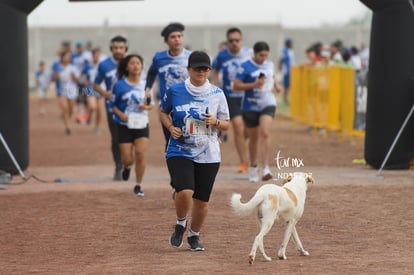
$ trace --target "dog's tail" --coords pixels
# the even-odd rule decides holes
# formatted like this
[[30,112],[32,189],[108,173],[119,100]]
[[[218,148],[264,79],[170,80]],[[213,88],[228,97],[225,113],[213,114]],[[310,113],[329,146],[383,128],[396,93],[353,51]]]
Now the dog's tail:
[[242,216],[243,215],[248,215],[252,213],[256,208],[263,200],[262,196],[261,196],[257,194],[249,201],[245,203],[241,203],[241,194],[235,193],[234,193],[231,198],[231,202],[230,202],[232,207],[236,213],[237,214]]

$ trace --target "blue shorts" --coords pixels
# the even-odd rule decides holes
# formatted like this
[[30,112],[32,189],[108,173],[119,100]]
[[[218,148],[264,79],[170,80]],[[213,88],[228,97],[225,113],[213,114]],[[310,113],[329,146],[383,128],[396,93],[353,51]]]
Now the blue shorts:
[[290,87],[290,74],[287,74],[283,76],[283,85],[285,89],[291,88]]
[[102,96],[96,91],[91,87],[86,87],[88,88],[83,88],[83,92],[84,90],[83,95],[84,93],[87,97],[92,96],[96,97],[97,98],[101,98]]

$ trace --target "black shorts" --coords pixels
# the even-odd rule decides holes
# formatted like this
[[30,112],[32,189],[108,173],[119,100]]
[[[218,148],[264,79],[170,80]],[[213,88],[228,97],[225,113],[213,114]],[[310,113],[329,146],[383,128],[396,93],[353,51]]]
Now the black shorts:
[[133,143],[136,139],[144,137],[148,138],[149,136],[149,129],[148,124],[146,128],[140,129],[130,129],[126,126],[125,125],[117,124],[118,138],[118,143]]
[[230,97],[226,96],[226,98],[229,110],[230,118],[231,119],[237,116],[242,115],[241,107],[242,101],[242,97]]
[[247,128],[254,128],[258,126],[259,126],[259,122],[260,116],[265,115],[271,116],[273,119],[275,116],[276,110],[276,106],[268,106],[261,111],[259,112],[243,111],[242,113],[243,117],[243,120]]
[[171,179],[176,192],[179,192],[183,190],[194,190],[193,198],[206,202],[208,202],[210,197],[215,179],[219,169],[220,163],[196,163],[189,159],[182,157],[172,157],[167,159],[167,164]]

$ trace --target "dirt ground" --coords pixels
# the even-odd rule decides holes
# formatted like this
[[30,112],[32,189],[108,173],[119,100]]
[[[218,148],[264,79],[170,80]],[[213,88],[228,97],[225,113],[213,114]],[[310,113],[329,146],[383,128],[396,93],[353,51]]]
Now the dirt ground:
[[[307,132],[305,127],[279,116],[275,120],[272,135],[272,154],[289,160],[287,167],[278,167],[276,161],[272,169],[276,177],[291,171],[312,172],[316,182],[309,190],[304,214],[296,228],[310,257],[299,256],[291,241],[287,247],[287,261],[277,260],[277,251],[282,240],[283,225],[278,221],[265,239],[265,249],[274,261],[265,263],[258,252],[254,265],[248,265],[248,255],[256,232],[255,217],[237,217],[230,208],[229,201],[232,192],[242,193],[243,201],[248,200],[262,183],[248,183],[246,174],[235,173],[238,162],[232,139],[232,132],[228,131],[228,141],[222,143],[223,160],[211,198],[209,214],[201,235],[206,251],[194,253],[189,251],[186,244],[180,249],[172,249],[167,242],[176,220],[163,153],[163,138],[156,113],[152,112],[150,146],[147,155],[147,168],[143,186],[145,197],[137,198],[132,195],[133,178],[128,182],[112,182],[113,167],[109,147],[109,134],[104,120],[101,135],[94,135],[92,126],[73,124],[71,137],[66,135],[54,100],[48,103],[48,116],[40,117],[35,100],[30,100],[30,165],[25,171],[26,176],[33,175],[44,182],[31,178],[23,184],[17,176],[8,188],[0,191],[0,274],[274,274],[412,274],[414,267],[412,259],[414,255],[414,199],[414,171],[383,171],[380,177],[375,177],[376,171],[360,164],[353,164],[353,160],[363,158],[363,141],[356,139],[340,139],[337,133],[321,136]],[[64,183],[53,183],[56,178],[64,179]],[[291,167],[295,163],[302,163],[301,167]]]

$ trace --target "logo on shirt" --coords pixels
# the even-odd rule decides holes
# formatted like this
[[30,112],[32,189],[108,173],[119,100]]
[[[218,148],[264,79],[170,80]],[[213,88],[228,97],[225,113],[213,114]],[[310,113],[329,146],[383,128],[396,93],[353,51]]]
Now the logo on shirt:
[[166,87],[166,89],[170,88],[170,86],[174,84],[185,80],[188,76],[186,68],[184,66],[176,64],[170,64],[160,68],[160,72],[163,73]]

